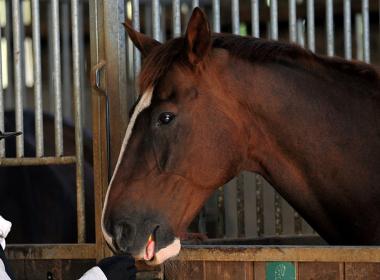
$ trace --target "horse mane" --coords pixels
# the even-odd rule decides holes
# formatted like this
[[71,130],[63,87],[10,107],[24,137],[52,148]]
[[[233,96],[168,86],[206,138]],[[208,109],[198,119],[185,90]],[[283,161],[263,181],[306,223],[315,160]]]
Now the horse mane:
[[340,71],[349,75],[353,75],[356,78],[362,78],[371,81],[379,81],[379,74],[373,66],[359,61],[349,61],[339,57],[329,57],[316,54],[295,44],[256,38],[248,36],[244,37],[231,34],[214,34],[213,48],[222,48],[227,50],[232,55],[242,59],[247,60],[253,63],[258,62],[270,62],[282,64],[292,67],[300,67],[311,70],[313,67],[324,66],[328,69]]
[[[231,55],[253,63],[268,63],[268,62],[286,65],[292,67],[318,71],[322,67],[328,70],[338,71],[352,76],[356,79],[361,78],[369,82],[379,82],[379,74],[373,66],[359,61],[350,61],[337,57],[329,57],[318,55],[295,44],[286,43],[278,41],[273,41],[246,36],[244,37],[231,34],[214,33],[212,36],[212,48],[221,48],[227,50]],[[139,85],[143,93],[149,86],[155,86],[166,73],[167,73],[174,63],[190,66],[183,50],[185,47],[185,37],[181,37],[172,39],[161,45],[154,48],[149,56],[144,61],[144,65],[139,77]]]

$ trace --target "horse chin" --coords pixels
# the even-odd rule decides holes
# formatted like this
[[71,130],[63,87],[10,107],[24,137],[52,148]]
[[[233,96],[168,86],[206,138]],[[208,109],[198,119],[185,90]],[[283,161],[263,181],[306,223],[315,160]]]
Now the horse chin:
[[160,249],[159,251],[155,253],[153,258],[150,260],[144,260],[147,264],[152,266],[159,265],[163,263],[167,260],[178,255],[180,251],[181,247],[180,239],[179,238],[175,238],[173,242],[169,245],[164,248]]

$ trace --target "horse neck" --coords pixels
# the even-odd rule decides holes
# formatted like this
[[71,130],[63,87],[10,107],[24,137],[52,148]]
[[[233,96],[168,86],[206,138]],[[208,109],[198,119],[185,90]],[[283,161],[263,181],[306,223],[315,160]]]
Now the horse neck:
[[[347,129],[343,114],[336,114],[336,105],[342,102],[342,96],[350,97],[344,85],[345,81],[336,81],[329,83],[315,73],[309,73],[281,65],[269,64],[255,65],[237,60],[227,69],[230,79],[224,79],[227,88],[234,89],[235,95],[240,101],[245,117],[250,122],[250,143],[244,169],[262,174],[293,207],[320,233],[332,243],[345,242],[351,242],[350,238],[355,239],[356,232],[342,241],[341,233],[348,228],[347,224],[360,219],[357,212],[348,210],[352,207],[352,201],[357,201],[357,209],[368,207],[367,202],[372,203],[371,198],[363,196],[362,192],[366,192],[366,187],[372,188],[371,182],[366,181],[359,193],[355,191],[355,183],[347,182],[340,170],[351,167],[346,163],[355,159],[347,155],[351,151],[340,148],[334,141],[348,141],[342,137]],[[352,107],[348,109],[357,110],[356,104],[350,104],[351,100],[346,100]],[[336,197],[344,198],[340,202],[336,204]],[[357,94],[353,88],[353,95]],[[334,122],[339,123],[336,127]]]

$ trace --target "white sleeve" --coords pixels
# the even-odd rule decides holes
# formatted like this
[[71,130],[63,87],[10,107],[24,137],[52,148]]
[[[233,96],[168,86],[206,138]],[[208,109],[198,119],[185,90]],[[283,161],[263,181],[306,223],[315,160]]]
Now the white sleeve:
[[[79,280],[107,280],[107,278],[101,269],[97,266],[95,266],[86,272]],[[0,279],[2,279],[1,277]]]
[[3,262],[1,258],[0,260],[0,279],[3,280],[11,280],[11,279],[8,275],[5,270],[5,267]]

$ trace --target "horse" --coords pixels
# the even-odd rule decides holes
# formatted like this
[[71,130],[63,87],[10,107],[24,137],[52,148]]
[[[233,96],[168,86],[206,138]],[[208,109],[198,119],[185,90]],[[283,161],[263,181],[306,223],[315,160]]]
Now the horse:
[[102,232],[109,246],[116,253],[127,253],[150,264],[159,264],[179,253],[181,245],[180,239],[187,226],[211,194],[219,187],[244,170],[261,174],[330,245],[380,245],[380,75],[372,65],[319,55],[293,44],[228,34],[212,34],[205,14],[197,7],[192,14],[184,36],[161,43],[133,29],[129,23],[125,23],[127,33],[144,58],[144,62],[139,77],[140,96],[132,111],[120,153],[105,199],[102,215]]
[[[75,165],[43,165],[41,166],[1,166],[0,171],[0,214],[12,222],[12,229],[6,241],[13,244],[24,243],[77,243],[76,190],[75,185]],[[84,132],[84,174],[86,205],[86,242],[94,242],[94,208],[92,166],[92,144],[90,135]],[[24,118],[24,145],[26,157],[35,157],[35,117],[34,112],[25,110],[23,114]],[[46,156],[55,156],[54,132],[54,117],[47,113],[43,113],[44,128],[44,148]],[[64,121],[63,126],[64,150],[66,155],[75,155],[75,130],[71,123]],[[0,141],[5,141],[6,157],[16,157],[16,144],[15,137],[14,133],[3,134],[6,138]],[[6,111],[5,116],[5,131],[15,131],[15,116],[14,111]]]

